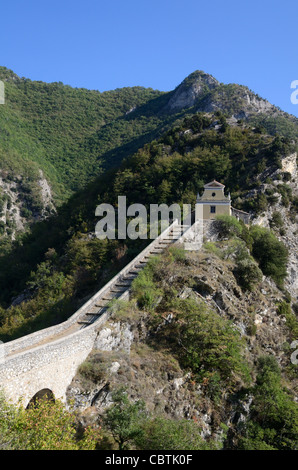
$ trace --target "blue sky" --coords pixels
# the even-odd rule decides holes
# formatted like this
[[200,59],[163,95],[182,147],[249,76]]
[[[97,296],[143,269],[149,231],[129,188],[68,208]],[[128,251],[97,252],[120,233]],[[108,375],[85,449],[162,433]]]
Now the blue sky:
[[172,90],[190,73],[199,69],[211,74],[221,82],[243,84],[284,110],[298,116],[298,106],[291,103],[291,82],[298,79],[298,43],[297,2],[293,0],[208,1],[196,0],[87,0],[83,2],[75,0],[53,0],[49,2],[32,0],[11,0],[1,7],[1,20],[0,33],[1,45],[0,64],[27,78],[49,82],[58,81],[74,86],[104,91],[122,87],[138,85],[166,91]]

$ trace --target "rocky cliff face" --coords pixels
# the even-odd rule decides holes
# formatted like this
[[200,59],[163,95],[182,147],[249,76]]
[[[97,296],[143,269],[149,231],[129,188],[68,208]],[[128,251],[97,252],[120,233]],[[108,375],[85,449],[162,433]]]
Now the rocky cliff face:
[[[288,275],[286,279],[285,286],[295,301],[298,299],[298,251],[297,230],[298,214],[283,200],[283,196],[280,192],[281,185],[290,192],[293,198],[298,198],[298,183],[297,154],[296,152],[282,159],[282,167],[275,171],[266,170],[260,175],[259,179],[261,183],[259,187],[250,192],[250,196],[254,193],[255,195],[269,193],[273,199],[271,204],[259,215],[252,220],[253,223],[269,228],[273,227],[278,237],[285,245],[289,251]],[[280,222],[278,227],[274,227],[274,215],[279,213]],[[283,175],[287,175],[287,181],[283,182]]]
[[36,179],[29,179],[25,176],[19,175],[12,175],[4,171],[0,172],[0,236],[8,236],[12,239],[15,239],[17,233],[24,231],[29,224],[44,219],[56,211],[53,201],[51,189],[41,169]]
[[228,114],[236,119],[249,119],[259,115],[274,116],[283,116],[286,114],[266,100],[262,98],[245,86],[234,84],[223,84],[219,82],[211,75],[201,71],[196,71],[187,77],[174,91],[164,110],[168,112],[178,112],[185,109],[193,108],[195,112],[199,111],[204,112],[213,113],[217,111],[221,111]]
[[198,99],[202,98],[207,93],[220,85],[220,84],[215,78],[210,75],[200,71],[197,71],[192,74],[183,81],[175,90],[173,95],[169,101],[166,108],[169,112],[177,111],[194,106]]
[[[201,427],[203,437],[215,436],[221,433],[220,423],[235,427],[246,418],[249,411],[249,398],[243,400],[235,394],[233,398],[227,394],[223,399],[220,407],[204,393],[204,385],[196,382],[191,373],[182,367],[165,340],[164,347],[160,347],[160,328],[174,320],[170,312],[161,313],[163,320],[159,327],[155,327],[150,313],[139,309],[134,302],[130,302],[123,308],[115,309],[109,321],[104,328],[99,329],[93,352],[74,378],[68,389],[68,399],[73,401],[83,423],[97,421],[112,402],[111,392],[120,386],[127,387],[131,400],[143,399],[150,413],[178,419],[184,418],[195,419]],[[249,364],[253,365],[257,357],[263,354],[274,355],[283,370],[289,365],[291,352],[286,346],[290,340],[291,335],[285,318],[277,314],[277,303],[283,300],[283,293],[268,279],[264,277],[257,289],[251,292],[245,292],[239,286],[234,274],[235,264],[231,247],[222,245],[222,252],[220,257],[206,247],[199,252],[187,254],[184,262],[165,263],[160,274],[161,280],[159,285],[174,289],[179,299],[193,299],[197,302],[202,302],[223,318],[231,321],[246,343],[244,355]]]

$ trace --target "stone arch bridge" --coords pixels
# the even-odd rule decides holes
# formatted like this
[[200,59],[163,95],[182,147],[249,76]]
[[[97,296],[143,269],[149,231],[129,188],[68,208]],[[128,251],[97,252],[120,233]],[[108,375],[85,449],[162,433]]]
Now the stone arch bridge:
[[21,398],[24,406],[28,406],[31,401],[41,396],[55,397],[65,401],[67,388],[76,373],[78,366],[87,358],[93,347],[97,334],[98,328],[105,323],[109,316],[108,304],[114,298],[124,298],[128,296],[132,281],[146,264],[150,257],[162,252],[168,245],[182,240],[190,226],[180,225],[176,219],[160,236],[153,241],[134,259],[66,321],[62,323],[28,335],[2,345],[4,354],[0,355],[0,386],[9,400],[16,404]]

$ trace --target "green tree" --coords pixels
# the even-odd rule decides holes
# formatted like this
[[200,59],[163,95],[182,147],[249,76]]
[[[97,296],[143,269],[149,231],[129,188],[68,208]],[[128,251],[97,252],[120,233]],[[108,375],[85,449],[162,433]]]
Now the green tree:
[[216,217],[216,225],[219,232],[222,237],[227,237],[240,236],[242,232],[243,227],[241,223],[235,217],[226,215],[220,215]]
[[100,430],[89,428],[85,430],[81,439],[77,439],[77,432],[75,416],[71,412],[67,411],[63,404],[59,401],[52,402],[44,400],[40,400],[35,406],[26,409],[21,405],[16,406],[8,402],[2,393],[0,393],[0,449],[5,450],[90,450],[95,449],[97,443],[101,438]]
[[255,225],[250,228],[250,234],[252,237],[252,255],[257,260],[262,271],[265,275],[270,277],[275,281],[278,286],[282,286],[287,273],[288,250],[282,242],[278,240],[276,236],[269,229]]
[[291,395],[287,389],[282,384],[281,372],[275,358],[270,356],[265,356],[258,359],[258,372],[256,384],[252,392],[253,396],[253,400],[249,416],[245,426],[244,432],[239,441],[239,448],[250,450],[255,449],[264,450],[297,450],[298,422],[298,408]]
[[129,445],[142,433],[141,425],[146,416],[145,404],[140,399],[133,403],[129,399],[125,387],[121,387],[113,392],[112,395],[113,405],[108,409],[107,409],[103,418],[103,424],[106,429],[110,431],[115,441],[118,445],[119,450],[124,450],[129,449]]
[[179,302],[175,301],[176,317],[176,321],[169,326],[171,330],[171,334],[178,347],[177,353],[183,366],[192,370],[197,379],[204,384],[207,393],[216,399],[220,398],[224,390],[233,390],[236,384],[243,381],[248,383],[250,380],[249,369],[242,356],[242,352],[244,345],[239,333],[230,322],[220,316],[210,309],[208,309],[204,303],[198,303],[190,299],[184,299]]
[[241,247],[235,257],[236,267],[234,273],[239,285],[245,290],[251,291],[261,282],[263,275],[257,263],[252,256],[251,256],[246,248]]

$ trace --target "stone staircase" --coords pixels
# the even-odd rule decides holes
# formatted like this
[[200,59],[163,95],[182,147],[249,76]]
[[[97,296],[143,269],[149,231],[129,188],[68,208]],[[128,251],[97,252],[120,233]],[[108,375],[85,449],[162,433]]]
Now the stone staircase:
[[4,344],[3,354],[0,358],[0,386],[9,400],[18,403],[20,399],[27,405],[37,394],[49,389],[55,397],[66,401],[67,388],[76,373],[77,369],[86,359],[92,350],[100,327],[104,326],[111,314],[112,310],[108,308],[112,299],[123,299],[128,298],[131,284],[138,274],[146,265],[151,257],[163,252],[169,245],[183,240],[182,236],[189,227],[180,224],[176,220],[115,276],[78,309],[68,320],[53,326],[40,330]]
[[132,283],[139,273],[146,265],[151,257],[162,253],[167,247],[181,239],[181,237],[190,226],[182,225],[176,221],[147,247],[127,266],[108,283],[108,288],[104,287],[99,293],[89,307],[78,319],[77,322],[83,328],[92,324],[108,310],[113,300],[128,298]]
[[72,335],[83,333],[85,331],[104,324],[109,316],[109,309],[111,301],[115,299],[124,299],[129,297],[132,282],[138,274],[146,265],[152,256],[162,253],[167,247],[176,242],[182,240],[182,235],[188,230],[190,226],[181,224],[176,220],[155,239],[139,254],[115,276],[87,301],[67,320],[61,323],[27,335],[9,342],[5,344],[5,354],[6,358],[12,357],[27,352],[35,350],[41,347],[59,342],[63,343],[67,338],[71,339]]
[[106,284],[86,302],[67,320],[51,327],[40,330],[4,344],[2,359],[0,354],[0,386],[4,391],[8,399],[17,404],[20,398],[27,405],[36,394],[50,389],[54,396],[65,401],[67,389],[78,368],[86,359],[92,350],[100,328],[104,325],[111,315],[110,302],[114,299],[124,299],[128,297],[133,280],[146,265],[151,257],[163,252],[169,245],[183,240],[182,236],[189,227],[179,224],[177,219],[166,229],[112,279]]

